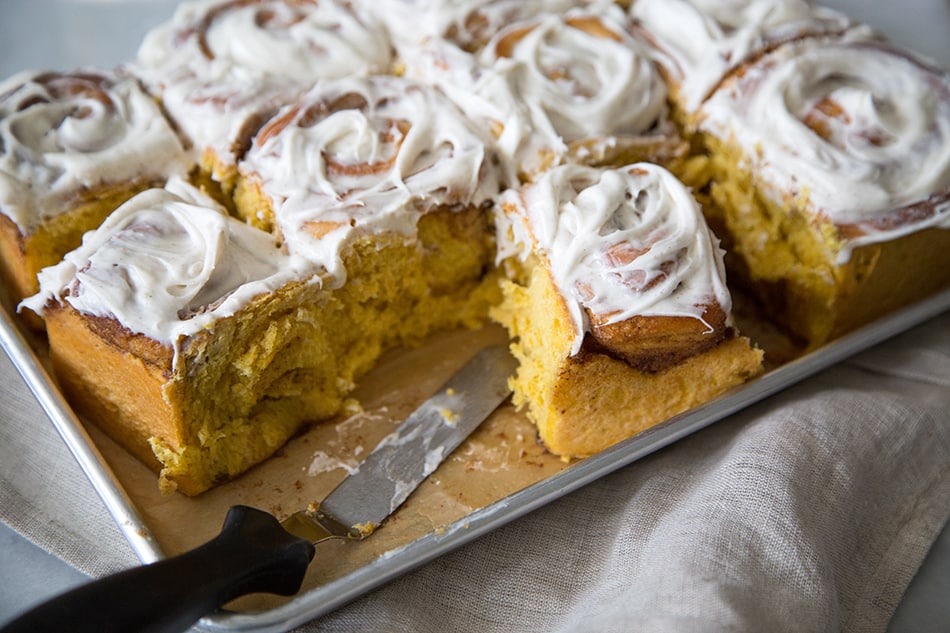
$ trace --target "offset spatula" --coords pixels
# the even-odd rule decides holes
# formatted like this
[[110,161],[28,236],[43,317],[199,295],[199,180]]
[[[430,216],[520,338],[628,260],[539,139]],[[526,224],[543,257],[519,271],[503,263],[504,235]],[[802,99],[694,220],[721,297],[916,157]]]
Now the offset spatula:
[[293,595],[299,591],[317,543],[333,538],[361,540],[369,536],[452,451],[511,393],[507,383],[516,363],[504,347],[497,346],[481,351],[376,447],[363,463],[322,501],[279,522],[269,513],[241,505],[230,508],[220,534],[209,542],[184,554],[97,580],[45,602],[2,628],[2,633],[58,631],[109,633],[184,631],[201,618],[235,598],[257,592]]

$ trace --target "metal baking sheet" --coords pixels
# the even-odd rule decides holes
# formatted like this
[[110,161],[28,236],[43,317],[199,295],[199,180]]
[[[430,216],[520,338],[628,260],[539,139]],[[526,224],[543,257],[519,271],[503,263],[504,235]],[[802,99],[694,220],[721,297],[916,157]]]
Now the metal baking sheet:
[[[762,376],[730,393],[585,460],[567,464],[547,454],[535,444],[529,423],[505,406],[414,495],[386,527],[362,544],[323,544],[302,592],[291,599],[258,597],[231,605],[232,611],[204,618],[199,626],[209,631],[282,631],[321,616],[404,573],[803,380],[851,356],[950,309],[949,290],[884,319],[807,355],[779,363]],[[362,411],[297,437],[273,459],[240,479],[195,499],[159,496],[154,475],[95,428],[80,421],[49,376],[43,342],[20,328],[6,303],[0,319],[0,342],[93,485],[141,562],[149,563],[201,543],[216,532],[230,503],[246,502],[279,514],[297,509],[304,499],[316,498],[346,471],[346,454],[368,446],[475,348],[502,335],[490,328],[478,334],[450,333],[436,337],[420,350],[391,354],[361,388]],[[144,31],[169,16],[177,3],[172,0],[35,0],[4,5],[0,27],[0,76],[36,67],[65,68],[87,64],[110,65],[131,58]],[[914,18],[928,13],[889,9],[843,0],[830,3],[858,16],[894,25],[890,32],[922,52],[948,62],[943,20]],[[190,519],[188,532],[181,529],[183,517]],[[321,447],[334,446],[333,456]],[[397,382],[382,378],[399,375]],[[934,4],[946,12],[946,3]]]

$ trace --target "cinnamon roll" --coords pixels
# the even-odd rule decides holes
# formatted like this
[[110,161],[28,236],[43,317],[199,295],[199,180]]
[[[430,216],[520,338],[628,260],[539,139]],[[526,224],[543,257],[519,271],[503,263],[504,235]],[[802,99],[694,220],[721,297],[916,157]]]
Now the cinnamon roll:
[[228,190],[233,184],[235,165],[261,123],[280,107],[301,95],[320,79],[389,72],[392,59],[391,45],[384,29],[362,5],[344,0],[198,0],[181,4],[171,19],[148,34],[138,52],[138,69],[200,155],[205,170]]
[[237,193],[238,208],[246,218],[276,227],[290,251],[308,258],[341,282],[346,276],[340,256],[348,241],[376,233],[392,233],[415,239],[420,218],[437,210],[462,214],[482,214],[482,208],[497,192],[498,186],[486,140],[446,97],[432,87],[404,78],[380,76],[324,82],[262,126],[240,167],[242,177]]
[[746,380],[760,371],[762,354],[735,331],[719,244],[706,226],[700,208],[685,186],[666,170],[653,164],[640,163],[612,170],[567,164],[550,170],[522,189],[507,191],[500,202],[499,239],[508,268],[521,271],[504,284],[505,300],[492,314],[509,329],[520,364],[515,380],[515,401],[538,426],[541,439],[553,453],[569,457],[588,456]]
[[841,334],[882,313],[950,284],[950,91],[950,75],[898,49],[879,42],[802,42],[781,47],[744,68],[721,86],[702,107],[699,120],[713,164],[713,196],[718,202],[720,223],[728,233],[741,269],[774,308],[774,316],[814,345]]
[[280,348],[287,341],[266,331],[273,326],[282,325],[304,299],[308,285],[271,236],[232,218],[211,199],[177,178],[165,188],[144,190],[126,202],[59,264],[40,272],[41,292],[23,302],[46,319],[54,370],[70,401],[134,454],[160,470],[162,487],[194,494],[244,470],[273,452],[300,426],[300,415],[276,412],[294,398],[281,391],[281,380],[294,372],[306,373],[299,351]]
[[[631,35],[629,22],[623,11],[612,3],[594,3],[559,13],[542,11],[501,27],[479,48],[471,53],[448,39],[433,39],[402,54],[407,74],[441,86],[475,121],[480,121],[495,135],[513,173],[527,181],[548,167],[567,161],[598,165],[618,165],[641,159],[669,160],[684,150],[678,132],[668,119],[666,87],[645,46]],[[474,34],[462,42],[477,40]]]
[[732,70],[781,44],[808,37],[825,36],[839,36],[847,32],[868,37],[872,35],[870,28],[858,24],[839,12],[815,5],[811,0],[638,0],[630,5],[630,13],[640,31],[653,44],[657,60],[671,86],[671,96],[678,110],[689,115],[696,110],[720,81]]
[[37,291],[36,274],[42,267],[56,263],[65,252],[78,245],[83,233],[99,224],[107,214],[138,190],[164,181],[170,174],[183,172],[188,166],[182,145],[156,103],[127,72],[90,69],[71,72],[27,71],[0,82],[0,251],[4,274],[16,300]]

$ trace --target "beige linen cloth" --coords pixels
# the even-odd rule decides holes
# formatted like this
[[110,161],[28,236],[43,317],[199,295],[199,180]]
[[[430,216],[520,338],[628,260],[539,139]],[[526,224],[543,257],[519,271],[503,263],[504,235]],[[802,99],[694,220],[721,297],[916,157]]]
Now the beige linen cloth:
[[[825,631],[884,632],[900,597],[950,514],[950,316],[949,312],[602,479],[437,560],[304,627],[300,631],[547,631],[558,632]],[[138,562],[93,490],[5,357],[0,363],[3,410],[0,425],[0,518],[13,528],[84,572],[97,576]]]

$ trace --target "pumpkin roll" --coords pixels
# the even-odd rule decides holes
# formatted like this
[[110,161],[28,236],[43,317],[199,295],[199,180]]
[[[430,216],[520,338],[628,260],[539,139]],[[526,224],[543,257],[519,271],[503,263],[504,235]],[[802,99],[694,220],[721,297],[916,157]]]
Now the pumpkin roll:
[[97,226],[109,213],[137,191],[162,183],[172,174],[184,172],[188,164],[182,145],[158,106],[134,77],[122,70],[83,69],[71,72],[28,71],[14,75],[0,84],[0,253],[5,281],[15,301],[38,291],[37,273],[43,267],[57,263],[65,253],[79,245],[83,233]]
[[661,166],[641,163],[609,170],[571,164],[551,169],[525,188],[506,192],[499,206],[499,252],[510,278],[503,282],[504,300],[491,314],[509,330],[520,366],[513,381],[514,400],[537,425],[541,441],[551,452],[566,458],[589,456],[717,396],[760,373],[763,354],[737,332],[731,314],[732,304],[717,238],[708,229],[697,202],[682,183]]
[[136,68],[194,148],[207,185],[220,187],[226,195],[233,188],[237,162],[261,124],[283,105],[302,95],[319,79],[388,72],[392,61],[391,45],[384,29],[362,5],[344,0],[198,0],[181,4],[170,20],[149,32],[139,48]]
[[950,75],[893,46],[878,42],[809,40],[786,45],[746,66],[722,85],[700,109],[699,125],[708,157],[711,220],[727,242],[736,274],[756,292],[772,319],[814,347],[950,285]]
[[[398,50],[407,75],[438,85],[464,109],[468,115],[491,132],[507,167],[506,180],[510,185],[531,180],[546,169],[569,161],[602,166],[617,166],[640,160],[671,161],[681,156],[686,148],[677,129],[668,116],[667,88],[645,44],[631,34],[629,17],[614,3],[595,2],[560,11],[527,11],[520,20],[504,23],[499,19],[482,20],[475,24],[502,24],[483,44],[470,51],[456,42],[467,44],[484,40],[484,28],[463,38],[456,29],[451,38],[430,38],[421,44]],[[492,3],[482,8],[482,15],[491,15]],[[498,12],[508,6],[499,2]]]
[[60,263],[40,272],[41,291],[23,303],[46,319],[52,362],[59,384],[78,411],[160,473],[160,487],[193,495],[239,474],[276,451],[309,416],[328,410],[322,376],[313,370],[308,348],[288,345],[303,336],[307,326],[300,318],[320,285],[307,266],[297,268],[272,236],[229,216],[225,210],[191,185],[177,178],[163,188],[145,190],[127,201]]
[[629,11],[637,31],[650,43],[660,68],[667,80],[678,117],[684,124],[689,125],[691,116],[729,73],[784,43],[815,37],[875,37],[871,29],[834,10],[814,4],[811,0],[742,0],[726,2],[705,0],[638,0],[631,4]]

